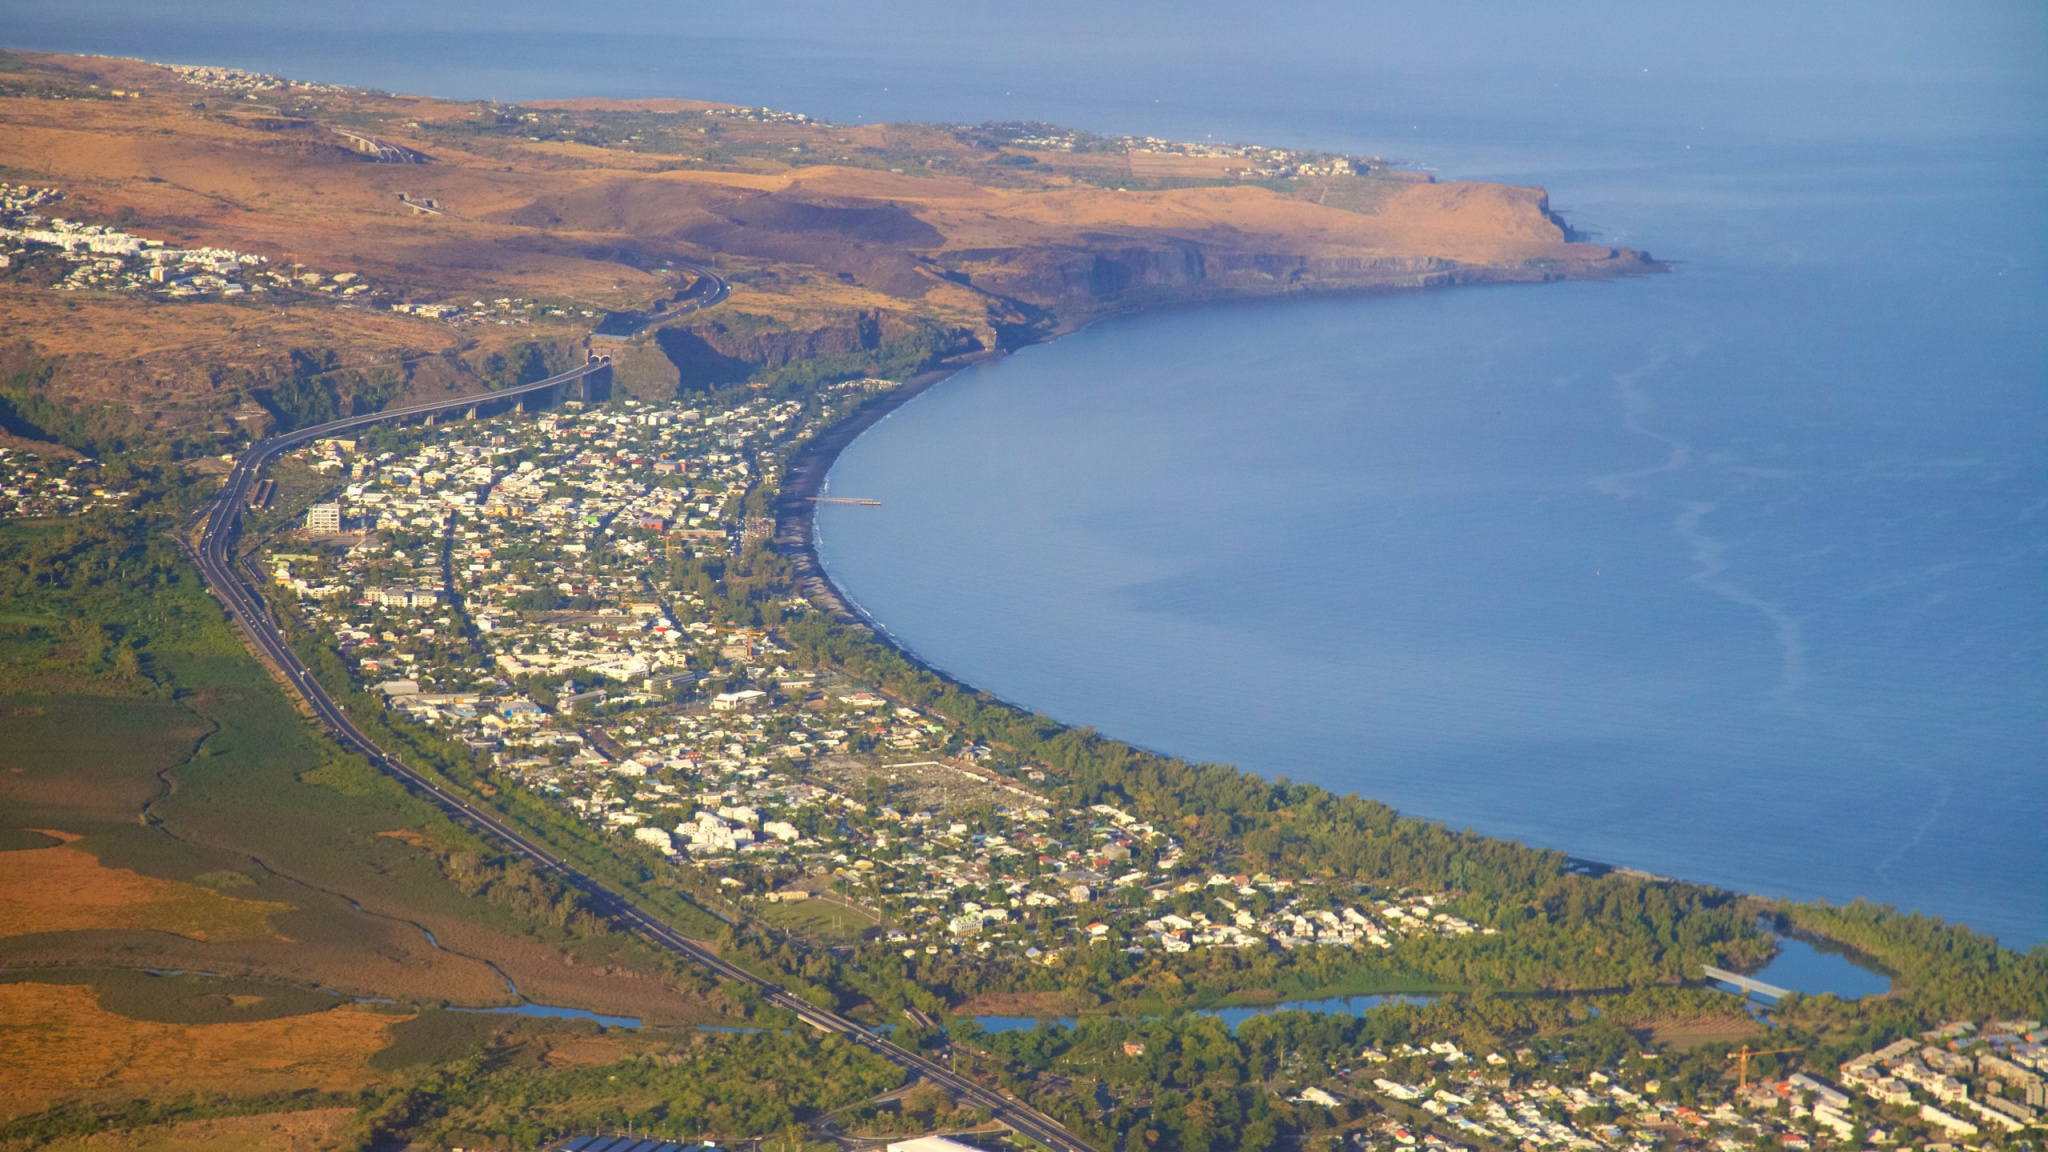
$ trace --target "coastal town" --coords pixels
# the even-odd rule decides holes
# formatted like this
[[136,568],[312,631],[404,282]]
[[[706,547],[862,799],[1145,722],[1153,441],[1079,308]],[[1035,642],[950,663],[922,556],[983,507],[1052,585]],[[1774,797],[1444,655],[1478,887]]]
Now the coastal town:
[[[760,482],[779,473],[810,422],[828,420],[889,383],[858,379],[831,388],[824,409],[755,397],[730,405],[615,402],[313,442],[285,462],[278,475],[309,502],[270,535],[263,567],[309,633],[342,658],[355,688],[393,719],[466,747],[490,783],[541,795],[649,864],[695,875],[732,907],[781,925],[827,925],[917,963],[944,956],[1060,967],[1082,950],[1108,946],[1135,956],[1208,950],[1395,949],[1409,939],[1490,936],[1483,909],[1452,893],[1381,890],[1298,875],[1228,873],[1171,831],[1112,805],[1061,807],[1046,765],[1010,761],[939,717],[801,658],[782,633],[810,607],[793,598],[765,618],[734,620],[710,579],[767,538]],[[2048,1034],[2025,1020],[1963,1023],[1860,1055],[1830,1072],[1761,1077],[1716,1101],[1682,1100],[1666,1091],[1657,1050],[1591,1063],[1567,1044],[1468,1052],[1452,1038],[1368,1048],[1287,1090],[1292,1105],[1329,1110],[1346,1147],[1455,1149],[1986,1146],[2041,1124]]]
[[168,64],[164,66],[185,83],[214,91],[232,93],[251,99],[288,90],[307,92],[339,93],[349,90],[342,86],[294,80],[246,69],[225,66]]
[[[752,915],[831,914],[910,959],[942,954],[1059,966],[1078,949],[1106,944],[1127,952],[1395,948],[1408,938],[1486,936],[1482,913],[1453,894],[1375,891],[1293,875],[1223,873],[1171,830],[1105,803],[1075,810],[1054,803],[1046,765],[1008,762],[941,719],[797,657],[780,622],[730,620],[701,576],[763,540],[757,484],[785,463],[814,409],[758,397],[731,406],[616,402],[314,441],[276,473],[303,508],[283,509],[262,560],[277,592],[393,719],[467,746],[492,782],[545,796],[652,865],[696,871]],[[1323,1115],[1319,1147],[1485,1152],[1501,1149],[2002,1149],[2036,1146],[2048,1114],[2048,1033],[2038,1019],[1961,1020],[1819,1064],[1797,1052],[1699,1093],[1672,1075],[1687,1051],[1654,1043],[1600,1052],[1566,1035],[1477,1048],[1453,1033],[1362,1046],[1342,1060],[1288,1067],[1265,1088],[1292,1109]],[[121,501],[91,462],[0,451],[0,519],[65,516]],[[887,385],[862,379],[836,387],[828,416]],[[1119,1051],[1142,1062],[1147,1043],[1130,1038]],[[960,1050],[998,1046],[969,1030]]]
[[356,272],[322,273],[295,263],[274,262],[265,256],[217,247],[182,248],[134,234],[112,224],[90,224],[50,214],[65,196],[60,189],[0,183],[0,280],[23,281],[66,292],[91,291],[137,294],[165,300],[198,299],[229,300],[286,294],[295,299],[330,299],[338,306],[361,305],[374,289]]
[[[1758,1079],[1721,1104],[1688,1106],[1669,1099],[1654,1050],[1595,1067],[1567,1045],[1471,1055],[1449,1041],[1361,1051],[1358,1066],[1335,1071],[1337,1090],[1387,1105],[1387,1114],[1353,1138],[1357,1146],[1466,1149],[1494,1147],[1655,1149],[1659,1148],[1978,1147],[1987,1132],[2003,1136],[2041,1130],[2048,1037],[2037,1019],[1955,1023],[1847,1060],[1831,1078],[1804,1072]],[[1310,1087],[1302,1096],[1335,1108],[1344,1103],[1328,1089]]]
[[570,303],[507,296],[465,301],[395,299],[354,271],[320,272],[295,261],[211,246],[183,248],[108,224],[89,224],[50,213],[64,201],[62,189],[0,184],[0,281],[24,282],[60,291],[134,294],[162,300],[325,302],[343,308],[370,307],[442,322],[451,326],[486,325],[525,327],[538,323],[599,319],[602,313]]
[[1098,152],[1234,159],[1243,162],[1226,170],[1232,178],[1248,180],[1287,180],[1321,176],[1353,176],[1386,171],[1386,163],[1380,159],[1314,151],[1228,143],[1179,141],[1153,136],[1103,136],[1036,122],[1001,122],[961,127],[957,130],[996,144],[1029,150],[1061,152]]
[[[1290,1034],[1318,1054],[1305,1060],[1300,1049],[1270,1068],[1264,1088],[1293,1108],[1296,1125],[1314,1134],[1305,1148],[1493,1152],[1504,1149],[1718,1150],[1781,1149],[1958,1149],[2039,1147],[2048,1035],[2039,1019],[1954,1021],[1827,1066],[1784,1048],[1731,1050],[1724,1080],[1718,1050],[1638,1042],[1618,1030],[1601,1039],[1575,1035],[1534,1036],[1517,1045],[1475,1046],[1450,1034],[1337,1049],[1279,1020],[1254,1017],[1235,1026],[1240,1043],[1257,1049]],[[1020,1042],[1016,1030],[971,1035],[967,1042],[1018,1069],[1104,1068],[1111,1081],[1139,1087],[1165,1079],[1176,1055],[1204,1042],[1202,1028],[1177,1029],[1138,1021],[1064,1022]]]
[[[1839,43],[1813,58],[1840,84],[1834,129],[1685,98],[1775,72],[1682,65],[1699,33],[1463,13],[1439,27],[1325,12],[1300,29],[1261,9],[1202,35],[1201,20],[1117,12],[1067,23],[1012,8],[891,29],[888,11],[757,27],[747,13],[358,13],[271,25],[130,14],[71,30],[60,5],[22,43],[72,44],[104,55],[0,47],[0,1148],[379,1148],[492,1152],[2043,1152],[2048,1147],[2048,946],[2013,877],[2026,805],[1912,766],[1938,744],[1980,784],[2008,777],[2024,677],[1956,640],[2002,635],[2013,571],[1977,564],[1978,596],[1941,597],[1952,579],[1866,585],[1869,531],[1965,488],[2014,506],[2007,370],[2026,360],[2004,321],[2035,286],[2024,274],[1943,294],[1939,253],[1881,266],[1842,254],[1928,216],[1935,182],[2007,224],[2012,126],[1958,108],[2004,107],[2006,61],[1934,54],[1969,90],[1922,91],[1887,61],[1925,62],[1957,30],[2011,53],[2013,29],[1771,27],[1771,50]],[[972,644],[1035,633],[1063,690],[1036,690],[873,617],[838,581],[842,536]],[[1869,195],[1675,227],[1704,189],[1849,179]],[[1621,561],[1572,534],[1617,538],[1605,482],[1545,500],[1616,452],[1693,444],[1689,468],[1634,474]],[[1012,396],[1057,419],[922,423],[1036,368],[1005,362],[1086,329],[1044,364],[1062,390]],[[1694,270],[1755,238],[1814,259],[1741,268],[1742,292],[1635,245],[1688,245]],[[1104,539],[1125,592],[1095,613],[1056,611]],[[1814,459],[1861,435],[1894,466],[1840,494]],[[1192,305],[1173,340],[1130,359],[1122,320]],[[1473,454],[1553,434],[1539,470],[1495,469],[1475,489]],[[1136,388],[1138,432],[1119,436],[1081,400]],[[1829,436],[1762,459],[1826,398]],[[1233,303],[1319,296],[1274,324]],[[1844,392],[1828,340],[1872,353]],[[1671,324],[1559,324],[1553,308]],[[1785,582],[1786,556],[1852,575]],[[1874,140],[1912,162],[1842,167]],[[1171,700],[1145,733],[1114,719]]]
[[97,462],[90,459],[75,459],[0,445],[0,519],[25,519],[73,517],[97,508],[120,507],[135,494],[107,487],[100,478]]
[[[315,441],[289,462],[316,498],[293,531],[275,536],[264,562],[275,586],[393,717],[462,743],[492,778],[546,797],[668,867],[694,870],[748,906],[832,901],[909,955],[962,951],[1056,965],[1075,948],[1107,942],[1134,955],[1220,948],[1393,947],[1404,938],[1492,935],[1446,894],[1333,886],[1298,877],[1221,872],[1166,831],[1107,804],[1064,809],[1041,790],[1045,766],[1004,763],[943,720],[796,659],[771,626],[721,618],[704,577],[765,536],[766,524],[748,497],[782,465],[803,422],[801,403],[750,400],[723,411],[625,401],[404,433],[387,449],[357,438]],[[837,387],[844,404],[888,384],[860,379]]]

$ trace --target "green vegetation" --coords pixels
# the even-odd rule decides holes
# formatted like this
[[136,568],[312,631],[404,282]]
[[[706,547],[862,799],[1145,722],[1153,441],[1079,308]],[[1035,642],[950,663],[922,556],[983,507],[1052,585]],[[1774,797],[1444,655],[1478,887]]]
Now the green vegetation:
[[70,1103],[0,1123],[0,1146],[19,1144],[33,1149],[61,1140],[79,1138],[106,1131],[150,1129],[192,1120],[265,1115],[354,1105],[358,1098],[352,1093],[304,1090],[240,1095],[183,1093],[167,1099],[134,1099],[117,1103]]
[[484,359],[477,373],[486,386],[494,390],[532,383],[567,370],[575,364],[577,357],[572,349],[553,343],[543,344],[529,339],[501,352],[491,352]]
[[1303,1087],[1322,1078],[1321,1069],[1356,1067],[1367,1048],[1393,1054],[1356,1076],[1457,1087],[1433,1071],[1428,1056],[1401,1056],[1399,1045],[1450,1038],[1472,1053],[1516,1052],[1501,1036],[1541,1028],[1543,1038],[1532,1041],[1499,1072],[1512,1084],[1525,1085],[1535,1076],[1583,1075],[1606,1067],[1632,1082],[1655,1077],[1660,1098],[1695,1106],[1719,1101],[1725,1093],[1725,1062],[1718,1048],[1646,1058],[1641,1040],[1621,1020],[1542,1003],[1515,1006],[1496,1000],[1447,999],[1430,1005],[1385,1005],[1364,1018],[1286,1012],[1254,1017],[1232,1032],[1218,1019],[1192,1015],[1166,1019],[1083,1018],[1078,1024],[992,1034],[957,1025],[961,1044],[981,1053],[986,1067],[1000,1082],[1105,1147],[1187,1150],[1307,1144],[1389,1106],[1348,1098],[1334,1108],[1289,1102]]
[[[510,1045],[500,1036],[475,1040],[466,1054],[434,1065],[407,1083],[364,1100],[359,1136],[364,1145],[401,1138],[434,1146],[488,1143],[532,1147],[566,1133],[633,1129],[650,1137],[681,1139],[768,1136],[788,1131],[828,1111],[894,1088],[903,1081],[900,1069],[838,1038],[762,1031],[757,1033],[702,1033],[643,1044],[625,1059],[585,1068],[556,1069],[537,1059],[536,1045]],[[452,1049],[453,1041],[438,1050],[413,1042],[428,1059]]]
[[[392,1026],[390,1046],[370,1057],[371,1068],[392,1071],[444,1063],[475,1056],[491,1045],[501,1043],[509,1033],[505,1017],[481,1013],[428,1010],[414,1018]],[[579,1035],[598,1035],[602,1030],[595,1024],[581,1021],[551,1022],[534,1021],[536,1025],[546,1024],[537,1031],[567,1031]],[[516,1030],[520,1021],[510,1026]]]
[[[381,408],[404,388],[407,373],[397,368],[347,369],[340,367],[333,351],[296,349],[290,353],[291,370],[279,380],[264,384],[251,379],[244,382],[249,394],[275,418],[279,430],[289,430]],[[495,354],[501,372],[504,368],[503,359]]]
[[[536,994],[611,1011],[644,999],[650,1017],[717,1018],[706,976],[576,910],[568,895],[495,855],[499,851],[317,735],[244,649],[168,532],[180,510],[197,505],[197,477],[175,465],[138,460],[120,466],[144,511],[99,510],[64,522],[15,521],[0,525],[0,595],[11,610],[0,624],[0,693],[10,739],[0,752],[0,822],[14,847],[43,846],[27,828],[55,828],[85,836],[75,844],[111,866],[223,888],[238,897],[291,905],[274,923],[293,944],[201,942],[156,933],[118,932],[95,943],[62,934],[0,940],[0,963],[103,964],[112,946],[127,966],[240,972],[406,1000],[494,1003],[506,998],[504,975],[470,954],[482,949]],[[419,925],[430,925],[444,947],[430,943]]]
[[802,388],[856,377],[907,378],[927,369],[950,351],[950,341],[937,326],[929,325],[916,333],[881,343],[875,347],[844,355],[794,361],[782,367],[755,373],[755,381],[763,385]]
[[1845,945],[1875,959],[1912,991],[1914,1003],[1931,1014],[1947,1017],[1986,1014],[2022,1015],[2040,1013],[2048,1003],[2048,946],[2039,946],[2024,955],[2000,947],[1994,938],[1935,918],[1858,900],[1846,905],[1781,903],[1773,907],[1790,927]]

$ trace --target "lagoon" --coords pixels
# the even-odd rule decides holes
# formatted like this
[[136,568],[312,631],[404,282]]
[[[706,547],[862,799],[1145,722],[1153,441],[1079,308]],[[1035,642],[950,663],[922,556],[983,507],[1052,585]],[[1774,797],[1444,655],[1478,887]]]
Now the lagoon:
[[1845,1000],[1884,995],[1892,987],[1890,978],[1838,950],[1824,949],[1806,941],[1791,937],[1780,937],[1777,942],[1780,950],[1770,963],[1753,975],[1757,980],[1809,996],[1829,994]]
[[533,1018],[556,1019],[582,1019],[591,1021],[604,1027],[641,1028],[641,1018],[601,1014],[590,1010],[526,1002],[515,1005],[481,1008],[452,1008],[451,1011],[481,1014],[510,1015]]
[[[1428,995],[1393,993],[1342,996],[1292,1000],[1252,1006],[1237,1006],[1196,1010],[1195,1014],[1219,1018],[1234,1033],[1242,1023],[1256,1016],[1288,1011],[1346,1015],[1362,1017],[1374,1008],[1387,1003],[1424,1004],[1435,998]],[[973,1017],[974,1022],[986,1032],[1030,1031],[1049,1025],[1071,1028],[1078,1024],[1078,1018],[1065,1016],[1048,1018],[1020,1016],[985,1015]]]

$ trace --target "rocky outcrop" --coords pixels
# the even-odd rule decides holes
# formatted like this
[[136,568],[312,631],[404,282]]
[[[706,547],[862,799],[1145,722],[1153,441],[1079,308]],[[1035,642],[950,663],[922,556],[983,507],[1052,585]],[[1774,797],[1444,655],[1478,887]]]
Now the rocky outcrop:
[[1625,249],[1605,249],[1604,258],[1563,260],[1532,259],[1509,263],[1474,264],[1433,256],[1318,256],[1211,246],[1198,241],[1098,238],[1090,246],[966,250],[942,254],[950,279],[1056,319],[1049,327],[1065,330],[1100,315],[1151,306],[1237,295],[1262,295],[1295,291],[1432,287],[1471,283],[1536,281],[1648,271],[1659,266],[1643,254]]
[[663,328],[654,334],[658,347],[680,373],[685,390],[734,383],[802,361],[867,357],[879,364],[883,359],[907,355],[912,344],[922,350],[918,360],[942,358],[984,350],[989,343],[982,335],[966,328],[946,328],[925,320],[876,309],[851,312],[833,322],[802,328],[791,328],[737,316]]

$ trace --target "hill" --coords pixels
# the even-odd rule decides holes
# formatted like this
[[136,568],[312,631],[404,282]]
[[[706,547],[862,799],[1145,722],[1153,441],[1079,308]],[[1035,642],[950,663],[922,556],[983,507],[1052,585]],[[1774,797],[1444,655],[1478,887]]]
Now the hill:
[[786,113],[693,101],[462,103],[305,85],[231,70],[160,67],[127,60],[12,54],[0,61],[0,170],[10,182],[63,195],[36,213],[109,228],[174,251],[222,251],[271,277],[242,294],[146,281],[148,252],[96,256],[108,266],[84,274],[26,243],[0,275],[0,313],[19,340],[0,366],[14,431],[233,437],[273,422],[264,394],[307,367],[375,379],[377,396],[484,387],[488,356],[530,341],[561,357],[613,313],[645,318],[707,267],[734,285],[729,302],[637,340],[619,356],[628,385],[649,393],[759,375],[817,355],[928,363],[1018,346],[1123,310],[1218,297],[1607,276],[1654,268],[1642,254],[1574,241],[1536,188],[1432,181],[1361,157],[1095,137],[1042,125],[833,125]]

